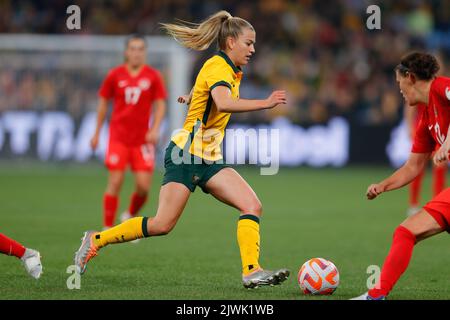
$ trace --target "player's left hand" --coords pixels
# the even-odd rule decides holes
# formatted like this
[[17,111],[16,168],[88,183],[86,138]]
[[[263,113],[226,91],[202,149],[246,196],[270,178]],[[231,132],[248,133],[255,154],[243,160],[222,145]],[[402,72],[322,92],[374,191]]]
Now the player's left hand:
[[177,100],[178,103],[185,104],[189,105],[191,101],[192,96],[190,95],[181,95],[183,96],[179,96]]
[[159,140],[159,129],[150,129],[147,133],[145,139],[147,143],[152,144],[156,146]]
[[436,151],[433,157],[433,162],[435,165],[439,165],[443,163],[448,161],[449,159],[450,144],[448,140],[446,140],[438,150],[439,151]]

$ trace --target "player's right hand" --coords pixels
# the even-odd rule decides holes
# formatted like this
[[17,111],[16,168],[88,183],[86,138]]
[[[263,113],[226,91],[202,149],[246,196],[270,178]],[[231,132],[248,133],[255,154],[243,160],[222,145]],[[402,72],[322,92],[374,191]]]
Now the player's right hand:
[[90,143],[91,147],[94,151],[96,149],[98,145],[99,139],[98,135],[95,135],[91,138]]
[[379,184],[371,184],[368,188],[366,194],[368,200],[370,200],[374,199],[383,192],[384,192],[384,187]]
[[275,107],[280,104],[287,104],[286,91],[282,90],[275,90],[277,91],[273,91],[272,93],[266,100],[267,103],[266,108],[270,109]]

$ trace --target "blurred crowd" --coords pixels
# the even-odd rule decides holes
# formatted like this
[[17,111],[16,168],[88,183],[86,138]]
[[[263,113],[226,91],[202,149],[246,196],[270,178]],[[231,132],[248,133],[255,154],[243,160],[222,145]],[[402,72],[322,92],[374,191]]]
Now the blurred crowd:
[[[350,0],[323,1],[305,0],[225,0],[221,1],[191,0],[114,1],[110,0],[46,1],[41,0],[27,1],[2,0],[0,4],[0,33],[125,34],[136,32],[151,35],[162,35],[158,22],[172,22],[176,19],[198,22],[217,11],[223,9],[252,23],[257,32],[256,53],[249,65],[244,68],[245,78],[241,86],[241,96],[245,98],[266,97],[275,89],[286,89],[289,94],[289,104],[267,111],[233,116],[234,121],[267,122],[278,116],[287,116],[294,122],[301,124],[326,123],[332,116],[342,116],[365,125],[388,125],[396,123],[401,117],[403,105],[395,80],[393,69],[402,55],[412,50],[427,50],[437,54],[443,66],[440,73],[450,75],[450,37],[450,1],[418,0],[380,1]],[[95,105],[96,91],[103,75],[93,74],[87,70],[76,72],[72,70],[73,79],[69,79],[66,71],[50,71],[43,74],[25,70],[7,69],[1,68],[0,73],[0,111],[10,108],[46,110],[64,106],[77,116]],[[82,30],[72,31],[66,29],[66,8],[72,4],[80,5],[82,15]],[[370,30],[365,26],[368,15],[365,8],[376,3],[381,9],[381,30]],[[193,76],[207,57],[213,53],[213,49],[196,54]],[[66,96],[60,95],[64,88],[72,88]]]

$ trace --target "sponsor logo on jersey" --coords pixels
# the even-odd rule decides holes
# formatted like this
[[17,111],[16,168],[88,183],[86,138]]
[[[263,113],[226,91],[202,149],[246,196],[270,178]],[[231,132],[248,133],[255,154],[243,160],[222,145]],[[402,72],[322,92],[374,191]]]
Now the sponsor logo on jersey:
[[146,79],[143,79],[139,80],[138,85],[142,90],[146,90],[150,88],[151,83],[150,80],[145,78]]
[[450,100],[450,88],[448,87],[446,87],[445,92],[445,94],[448,100]]

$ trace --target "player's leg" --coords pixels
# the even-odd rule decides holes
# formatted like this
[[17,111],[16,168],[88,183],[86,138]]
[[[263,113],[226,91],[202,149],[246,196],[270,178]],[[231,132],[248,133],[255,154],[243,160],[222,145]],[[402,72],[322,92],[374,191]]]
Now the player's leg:
[[129,161],[129,151],[127,147],[118,141],[109,141],[108,147],[105,159],[105,164],[109,172],[107,186],[103,198],[103,229],[107,229],[113,226],[114,224],[119,204],[119,194],[124,180],[126,167]]
[[190,191],[184,184],[172,182],[162,186],[160,192],[157,214],[153,217],[138,217],[130,219],[121,224],[100,233],[95,237],[95,243],[98,249],[110,244],[126,242],[145,237],[152,236],[166,235],[172,230],[181,215],[190,196]]
[[23,245],[16,241],[0,233],[0,252],[7,255],[14,256],[21,259],[26,270],[33,278],[38,279],[42,272],[42,267],[40,259],[40,254],[38,251],[24,247]]
[[409,207],[407,211],[407,216],[411,216],[419,211],[420,211],[420,194],[423,180],[425,172],[425,170],[423,170],[411,183],[409,186]]
[[20,259],[24,254],[26,250],[26,249],[23,245],[16,241],[0,233],[0,253],[11,256],[14,256]]
[[395,230],[390,251],[383,265],[379,282],[376,287],[365,294],[357,298],[359,300],[366,299],[370,300],[383,298],[389,294],[395,284],[406,269],[411,258],[414,246],[416,243],[446,230],[450,231],[450,188],[447,188],[425,205],[421,211],[415,215],[409,217]]
[[110,170],[109,172],[107,186],[104,194],[103,201],[103,223],[104,229],[111,228],[114,224],[116,216],[119,203],[119,196],[122,185],[124,180],[125,174],[124,170]]
[[122,222],[137,215],[139,211],[147,201],[147,196],[150,189],[154,167],[154,153],[155,153],[153,145],[145,144],[138,147],[134,147],[131,149],[130,160],[131,166],[135,179],[135,189],[131,197],[128,210],[121,215],[121,220]]
[[409,264],[415,244],[420,241],[444,231],[437,221],[426,211],[423,208],[419,213],[407,218],[394,232],[392,244],[389,253],[384,262],[381,273],[379,282],[374,289],[369,290],[368,294],[371,298],[378,299],[388,295],[397,281],[407,268]]
[[[124,211],[120,216],[120,221],[123,222],[127,220],[137,216],[138,213],[147,201],[148,193],[150,188],[152,177],[152,173],[145,171],[134,171],[135,181],[135,190],[131,196],[130,202],[128,210]],[[137,239],[131,242],[137,244],[141,240]]]
[[135,189],[132,195],[130,200],[130,204],[128,210],[122,218],[122,221],[128,218],[135,217],[143,206],[146,203],[152,180],[152,173],[144,171],[138,171],[134,173],[135,179]]
[[224,168],[213,175],[205,184],[205,189],[219,200],[239,210],[240,214],[237,229],[237,238],[241,256],[244,286],[249,287],[254,287],[260,285],[268,285],[277,284],[285,280],[289,275],[289,271],[285,269],[281,269],[274,272],[266,271],[261,268],[259,263],[260,241],[260,233],[259,224],[262,213],[262,205],[256,194],[246,181],[232,168]]
[[447,169],[448,163],[444,163],[444,164],[436,166],[433,166],[433,196],[437,195],[445,189]]
[[85,271],[88,261],[97,255],[98,250],[110,244],[127,242],[146,237],[162,235],[168,234],[172,230],[182,213],[189,198],[191,191],[184,185],[180,183],[172,182],[164,185],[161,188],[157,213],[154,218],[140,217],[132,218],[110,229],[100,232],[90,231],[86,232],[82,240],[82,243],[75,255],[75,263],[77,267],[77,271],[82,274]]

